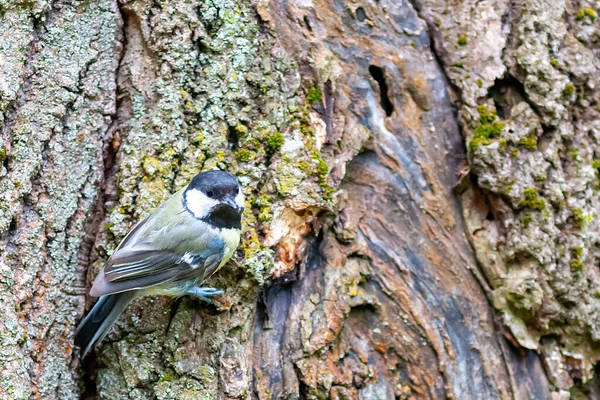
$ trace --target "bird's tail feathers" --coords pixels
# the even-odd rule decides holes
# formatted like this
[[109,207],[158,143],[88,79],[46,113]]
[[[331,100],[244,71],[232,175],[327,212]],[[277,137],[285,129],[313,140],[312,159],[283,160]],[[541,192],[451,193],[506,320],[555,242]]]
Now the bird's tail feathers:
[[79,325],[76,330],[74,339],[75,345],[81,349],[81,358],[83,359],[89,351],[95,344],[100,342],[108,333],[110,329],[119,316],[134,298],[136,294],[134,290],[120,293],[102,296],[96,303],[90,312]]

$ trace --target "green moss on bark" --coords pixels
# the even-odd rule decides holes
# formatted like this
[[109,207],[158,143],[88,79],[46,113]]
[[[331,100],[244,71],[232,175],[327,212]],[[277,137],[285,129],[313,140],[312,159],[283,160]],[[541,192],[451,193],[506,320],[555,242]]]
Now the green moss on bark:
[[489,110],[485,105],[481,105],[477,107],[479,114],[479,124],[476,126],[473,138],[469,143],[469,149],[472,153],[481,145],[487,146],[491,144],[493,139],[500,137],[505,125],[504,123],[498,120],[496,112]]

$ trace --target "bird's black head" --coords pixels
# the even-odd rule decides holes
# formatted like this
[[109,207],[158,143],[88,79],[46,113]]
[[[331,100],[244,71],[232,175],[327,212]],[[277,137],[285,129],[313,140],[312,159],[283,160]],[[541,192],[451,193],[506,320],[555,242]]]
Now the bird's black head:
[[183,200],[185,208],[197,218],[217,228],[234,229],[241,229],[241,216],[244,206],[244,197],[240,185],[235,177],[226,172],[218,170],[213,170],[201,173],[194,177],[184,192]]

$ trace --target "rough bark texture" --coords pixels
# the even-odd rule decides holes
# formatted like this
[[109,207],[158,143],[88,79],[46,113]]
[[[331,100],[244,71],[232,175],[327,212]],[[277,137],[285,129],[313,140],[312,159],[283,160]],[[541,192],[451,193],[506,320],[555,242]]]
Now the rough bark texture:
[[[0,1],[0,331],[0,398],[200,399],[285,398],[378,399],[406,398],[509,399],[592,397],[600,393],[593,369],[600,357],[599,213],[600,127],[598,66],[599,2],[526,0],[521,2],[464,0],[364,1],[171,0],[165,1]],[[226,292],[210,306],[191,299],[144,298],[132,304],[97,351],[81,366],[72,347],[73,329],[94,300],[86,297],[89,283],[130,228],[198,172],[218,166],[238,175],[247,197],[243,242],[233,261],[209,282]]]

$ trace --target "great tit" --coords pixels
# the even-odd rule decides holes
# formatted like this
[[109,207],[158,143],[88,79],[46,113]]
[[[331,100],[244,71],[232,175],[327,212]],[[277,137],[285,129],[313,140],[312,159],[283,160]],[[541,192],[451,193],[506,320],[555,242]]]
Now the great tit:
[[240,242],[241,218],[244,206],[244,196],[236,178],[224,171],[214,170],[197,174],[192,181],[135,226],[122,241],[98,275],[91,288],[90,296],[101,297],[75,331],[75,343],[81,350],[81,358],[85,357],[93,345],[101,341],[122,312],[134,298],[149,295],[166,295],[176,297],[189,294],[210,303],[210,296],[222,294],[221,290],[201,286],[205,280],[225,264],[234,253]]

